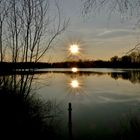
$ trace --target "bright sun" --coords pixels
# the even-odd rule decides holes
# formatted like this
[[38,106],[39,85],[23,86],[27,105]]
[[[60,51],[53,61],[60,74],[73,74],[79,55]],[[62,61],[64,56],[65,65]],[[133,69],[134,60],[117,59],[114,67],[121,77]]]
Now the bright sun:
[[70,45],[70,48],[69,49],[72,54],[77,54],[79,51],[79,45],[75,44]]

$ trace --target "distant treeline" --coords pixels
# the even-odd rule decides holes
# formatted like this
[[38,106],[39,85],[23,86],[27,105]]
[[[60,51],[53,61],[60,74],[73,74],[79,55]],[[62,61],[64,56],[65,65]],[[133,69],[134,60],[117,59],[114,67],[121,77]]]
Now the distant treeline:
[[140,68],[140,63],[133,63],[131,62],[127,63],[129,62],[118,61],[114,62],[108,61],[96,60],[98,61],[86,61],[70,62],[60,62],[54,63],[50,66],[53,68],[69,68],[73,67],[84,68]]
[[52,63],[51,65],[51,63],[37,62],[39,63],[29,62],[18,62],[14,63],[8,62],[1,62],[0,65],[0,72],[10,71],[13,70],[14,71],[16,69],[23,69],[23,70],[28,69],[32,69],[47,68],[51,68]]
[[35,69],[44,68],[69,68],[73,67],[84,68],[140,68],[140,53],[132,52],[134,53],[128,54],[130,55],[125,55],[121,57],[116,56],[112,57],[109,61],[97,60],[86,60],[70,61],[62,62],[48,63],[40,62],[36,63],[32,62],[20,62],[14,63],[4,62],[0,63],[0,71],[6,70],[4,71],[19,69],[32,69],[37,68]]
[[80,60],[76,61],[66,62],[53,63],[52,66],[54,68],[68,68],[72,67],[85,68],[140,68],[140,53],[138,52],[132,52],[131,54],[122,56],[122,57],[115,56],[111,58],[110,59],[109,61],[97,60]]

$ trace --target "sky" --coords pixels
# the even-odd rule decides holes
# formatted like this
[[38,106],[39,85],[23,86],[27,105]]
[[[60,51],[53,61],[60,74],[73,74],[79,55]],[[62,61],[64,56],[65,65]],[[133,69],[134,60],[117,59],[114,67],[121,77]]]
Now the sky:
[[138,29],[136,25],[138,19],[134,17],[130,17],[130,18],[125,17],[125,20],[122,20],[120,14],[116,12],[111,15],[111,17],[105,9],[99,12],[94,13],[94,12],[87,14],[89,15],[83,16],[82,13],[83,7],[81,0],[60,0],[59,3],[61,11],[62,17],[70,20],[67,29],[61,35],[57,41],[57,43],[51,49],[48,54],[48,58],[52,61],[63,61],[67,60],[68,54],[67,50],[69,49],[69,45],[73,43],[78,43],[80,47],[80,56],[78,56],[82,59],[98,60],[100,59],[104,60],[108,60],[112,57],[116,55],[119,56],[125,55],[125,53],[131,49],[138,43],[140,34]]

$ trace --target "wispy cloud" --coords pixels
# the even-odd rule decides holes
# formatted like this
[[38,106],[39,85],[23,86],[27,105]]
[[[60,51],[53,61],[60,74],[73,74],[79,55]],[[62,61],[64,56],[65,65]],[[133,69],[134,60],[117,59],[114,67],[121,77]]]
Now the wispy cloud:
[[121,103],[128,102],[135,102],[133,101],[137,102],[135,101],[140,101],[140,98],[138,96],[134,97],[129,98],[131,97],[127,97],[120,99],[122,98],[118,98],[108,97],[100,96],[98,97],[100,102],[103,103],[116,103],[121,102],[119,103],[123,102]]
[[111,30],[106,30],[102,32],[97,35],[98,38],[105,38],[103,39],[114,38],[119,37],[130,36],[139,35],[140,32],[138,31],[126,29],[115,29]]

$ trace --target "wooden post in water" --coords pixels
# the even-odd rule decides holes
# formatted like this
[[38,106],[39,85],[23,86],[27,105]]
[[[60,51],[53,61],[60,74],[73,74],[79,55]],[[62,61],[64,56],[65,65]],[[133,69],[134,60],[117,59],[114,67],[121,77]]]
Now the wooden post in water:
[[72,106],[70,102],[68,105],[68,123],[69,135],[69,139],[72,140]]

